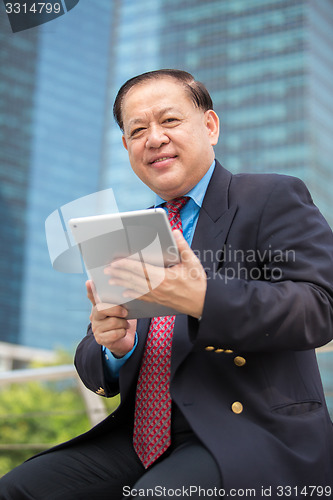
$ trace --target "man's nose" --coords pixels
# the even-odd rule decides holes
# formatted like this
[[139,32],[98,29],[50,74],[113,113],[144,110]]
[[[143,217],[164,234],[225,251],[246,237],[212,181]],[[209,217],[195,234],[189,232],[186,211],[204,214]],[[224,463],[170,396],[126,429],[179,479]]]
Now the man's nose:
[[146,143],[146,147],[149,148],[155,148],[155,149],[159,148],[164,144],[168,143],[169,139],[164,130],[163,127],[157,126],[151,126],[148,131],[148,135]]

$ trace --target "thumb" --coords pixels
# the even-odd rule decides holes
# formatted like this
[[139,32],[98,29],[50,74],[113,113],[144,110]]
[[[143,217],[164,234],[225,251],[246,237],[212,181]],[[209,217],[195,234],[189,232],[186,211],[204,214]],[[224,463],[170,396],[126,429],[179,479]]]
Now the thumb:
[[192,261],[194,257],[196,259],[195,255],[186,241],[181,231],[177,229],[172,231],[181,257],[181,261],[186,262]]
[[86,281],[87,296],[90,301],[94,307],[96,304],[96,302],[94,296],[94,285],[92,281],[91,280],[87,280],[89,281]]

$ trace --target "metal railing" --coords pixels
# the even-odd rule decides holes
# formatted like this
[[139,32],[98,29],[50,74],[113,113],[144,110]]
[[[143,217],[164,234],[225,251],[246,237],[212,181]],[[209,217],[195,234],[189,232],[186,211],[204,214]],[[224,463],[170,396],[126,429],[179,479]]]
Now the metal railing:
[[[107,416],[107,411],[103,399],[86,388],[83,384],[78,376],[74,367],[71,363],[66,365],[52,366],[40,368],[29,368],[13,370],[12,369],[0,371],[0,388],[15,383],[21,384],[32,381],[58,381],[68,379],[72,379],[76,381],[84,401],[87,414],[89,418],[91,426],[94,426]],[[22,362],[33,361],[54,362],[56,359],[56,353],[22,346],[17,346],[0,342],[0,358],[6,362],[2,365],[9,366],[13,366],[14,361],[18,360]],[[333,352],[333,341],[317,350],[317,354],[329,352]],[[332,398],[332,393],[327,395]]]
[[62,365],[39,368],[12,369],[16,362],[26,363],[31,362],[39,362],[50,363],[56,361],[57,355],[52,351],[33,348],[0,342],[0,354],[1,364],[4,369],[0,373],[0,387],[7,386],[13,383],[24,383],[32,381],[56,381],[68,379],[74,379],[78,386],[84,401],[87,413],[92,426],[98,423],[108,415],[102,398],[85,387],[79,378],[73,365]]

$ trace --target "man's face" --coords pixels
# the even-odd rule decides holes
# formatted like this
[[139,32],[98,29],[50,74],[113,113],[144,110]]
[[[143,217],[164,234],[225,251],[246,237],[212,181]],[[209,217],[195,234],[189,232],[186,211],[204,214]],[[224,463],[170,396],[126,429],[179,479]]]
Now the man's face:
[[137,85],[129,90],[124,99],[122,109],[124,128],[123,143],[128,152],[131,165],[138,177],[151,189],[165,200],[169,200],[187,193],[194,187],[207,171],[214,159],[213,145],[217,143],[219,132],[219,123],[217,115],[211,110],[204,112],[196,107],[182,85],[177,80],[168,77],[151,80]]

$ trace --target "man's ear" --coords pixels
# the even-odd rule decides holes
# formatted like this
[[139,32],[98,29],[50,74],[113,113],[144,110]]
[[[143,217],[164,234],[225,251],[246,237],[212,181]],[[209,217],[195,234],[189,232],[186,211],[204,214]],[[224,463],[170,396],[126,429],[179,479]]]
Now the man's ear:
[[205,112],[205,122],[208,132],[211,144],[213,146],[217,144],[219,136],[219,118],[217,114],[216,114],[214,110],[209,110]]
[[122,137],[122,142],[125,149],[128,150],[127,144],[124,134]]

